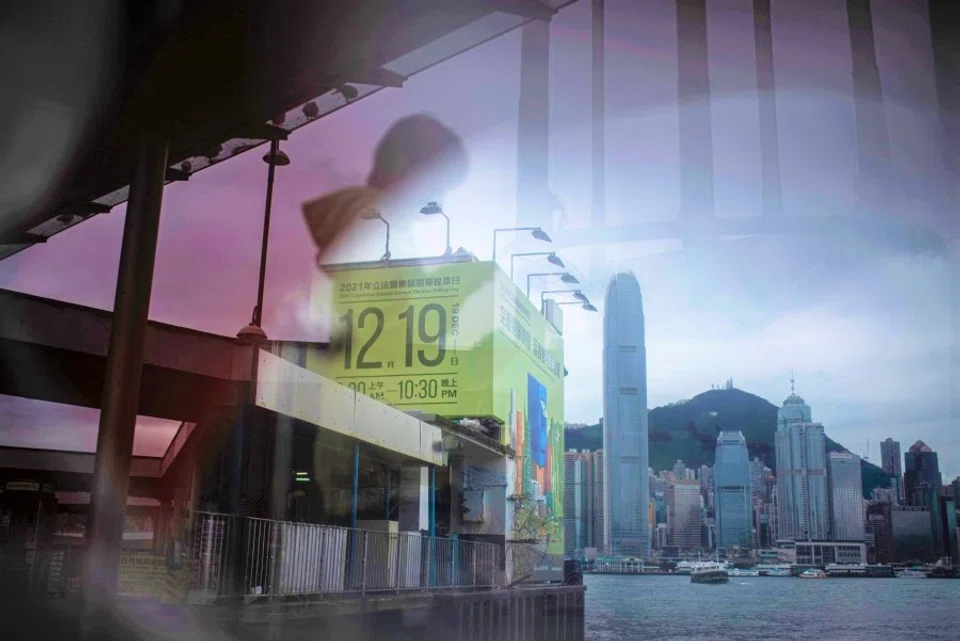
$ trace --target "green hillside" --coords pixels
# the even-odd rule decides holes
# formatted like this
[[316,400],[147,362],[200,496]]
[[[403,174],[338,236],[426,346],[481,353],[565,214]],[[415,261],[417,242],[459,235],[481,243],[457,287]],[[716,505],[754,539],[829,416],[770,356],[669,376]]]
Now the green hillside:
[[[762,458],[767,466],[775,470],[774,436],[776,431],[777,406],[758,396],[736,389],[717,389],[702,393],[689,400],[655,408],[649,412],[649,443],[650,465],[655,471],[670,469],[679,458],[689,467],[698,467],[703,464],[713,464],[716,439],[720,429],[740,430],[747,440],[749,456]],[[566,450],[596,450],[602,448],[602,430],[601,423],[581,428],[568,428],[565,432]],[[863,492],[867,498],[874,487],[889,487],[890,478],[878,467],[862,460]],[[827,437],[827,451],[847,451],[844,447]]]

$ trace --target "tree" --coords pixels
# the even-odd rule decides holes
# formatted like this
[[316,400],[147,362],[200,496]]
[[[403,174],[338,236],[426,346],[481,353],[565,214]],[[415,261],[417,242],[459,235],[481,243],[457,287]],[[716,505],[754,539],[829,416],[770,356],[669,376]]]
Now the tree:
[[544,504],[528,497],[512,496],[514,508],[512,537],[507,539],[506,544],[507,565],[513,567],[511,586],[528,581],[534,577],[537,569],[549,556],[549,549],[551,542],[562,538],[562,519],[547,510]]

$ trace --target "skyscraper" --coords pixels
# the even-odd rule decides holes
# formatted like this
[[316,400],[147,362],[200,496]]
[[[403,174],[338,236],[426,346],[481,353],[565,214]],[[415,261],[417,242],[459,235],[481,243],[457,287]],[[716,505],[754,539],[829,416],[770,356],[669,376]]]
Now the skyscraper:
[[811,410],[802,398],[795,394],[791,380],[791,393],[778,411],[778,422],[775,440],[777,469],[777,529],[779,538],[795,540],[826,540],[830,534],[824,427],[821,423],[811,423]]
[[594,453],[594,475],[595,479],[594,494],[594,524],[593,531],[594,533],[593,546],[606,555],[605,538],[605,517],[604,462],[604,453],[602,449]]
[[751,500],[754,505],[766,502],[765,497],[765,485],[764,466],[763,461],[755,457],[749,462],[750,478]]
[[890,437],[880,443],[881,451],[881,463],[883,471],[891,477],[891,489],[894,494],[894,502],[899,504],[904,501],[901,447],[899,441],[895,441]]
[[942,484],[937,453],[921,440],[917,440],[910,448],[904,457],[904,486],[906,502],[911,505],[931,508],[933,501],[932,497],[936,497]]
[[864,541],[864,511],[862,495],[861,466],[860,457],[846,452],[830,452],[828,459],[828,475],[830,494],[830,519],[834,541]]
[[676,480],[667,488],[667,505],[668,537],[669,543],[685,550],[691,550],[699,548],[701,544],[701,503],[699,482],[694,480]]
[[682,460],[678,459],[674,465],[673,470],[675,479],[680,480],[685,480],[687,477],[687,468],[685,464]]
[[716,546],[749,548],[752,541],[752,509],[749,459],[745,439],[740,431],[722,431],[717,440],[715,452],[714,477],[714,498],[716,525]]
[[583,452],[569,451],[564,453],[564,555],[571,558],[582,558],[585,548],[600,547],[601,534],[596,527],[603,522],[598,517],[598,493],[602,493],[602,488],[596,487],[601,481],[598,476],[598,472],[602,475],[602,452]]
[[604,470],[604,538],[608,554],[612,556],[628,556],[649,557],[648,488],[648,437],[646,367],[643,312],[641,291],[635,275],[629,272],[616,274],[609,284],[605,296],[603,365],[604,413],[603,448],[605,453]]

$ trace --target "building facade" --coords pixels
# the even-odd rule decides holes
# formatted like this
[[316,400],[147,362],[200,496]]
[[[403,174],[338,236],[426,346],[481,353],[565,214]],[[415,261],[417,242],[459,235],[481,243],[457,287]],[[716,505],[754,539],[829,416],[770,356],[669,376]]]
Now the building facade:
[[648,519],[648,435],[646,361],[642,296],[636,277],[632,272],[616,274],[609,284],[605,295],[603,365],[604,413],[603,448],[605,453],[604,468],[604,538],[607,555],[649,558],[650,526]]
[[928,507],[916,506],[901,506],[893,505],[890,510],[890,532],[893,542],[893,560],[897,562],[927,562],[934,561],[937,555],[934,543],[931,511]]
[[883,471],[891,477],[891,488],[893,495],[893,502],[898,504],[904,502],[902,459],[900,442],[896,441],[891,438],[888,438],[880,443],[881,453],[881,464]]
[[830,452],[828,459],[828,475],[830,494],[830,520],[832,531],[832,536],[835,541],[863,541],[865,533],[864,505],[862,495],[861,457],[845,452]]
[[921,440],[917,440],[904,455],[904,488],[905,502],[909,505],[932,508],[932,497],[938,496],[942,483],[937,453]]
[[835,542],[817,541],[797,541],[795,548],[796,557],[795,564],[802,565],[824,566],[830,564],[862,564],[867,562],[866,544],[862,542],[842,541]]
[[886,564],[893,562],[895,558],[895,548],[892,527],[892,516],[891,512],[893,504],[889,501],[873,501],[867,506],[866,515],[866,530],[872,544],[872,551],[871,562]]
[[825,437],[823,424],[811,422],[811,411],[809,405],[792,391],[778,411],[778,422],[775,440],[777,468],[777,535],[780,539],[803,540],[825,540],[830,536],[828,490],[826,464]]
[[730,548],[750,548],[752,541],[752,511],[750,465],[745,439],[740,431],[722,431],[718,438],[715,451],[714,478],[714,498],[716,530],[715,546]]
[[698,481],[684,480],[678,480],[669,485],[667,491],[667,519],[669,544],[684,550],[699,549],[701,542],[701,527],[702,523],[700,489]]
[[762,460],[756,457],[749,462],[750,476],[751,499],[754,505],[762,502],[766,502],[765,493],[765,480],[764,471],[765,467]]
[[597,541],[603,537],[597,530],[598,521],[597,516],[597,472],[596,453],[571,451],[564,453],[564,553],[566,558],[582,558],[586,548],[597,547]]

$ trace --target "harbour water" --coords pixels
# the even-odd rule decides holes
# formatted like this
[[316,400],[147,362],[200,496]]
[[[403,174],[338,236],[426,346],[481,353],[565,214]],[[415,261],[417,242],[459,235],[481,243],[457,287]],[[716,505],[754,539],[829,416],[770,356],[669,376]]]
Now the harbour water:
[[726,585],[691,584],[689,577],[668,576],[587,575],[585,638],[594,641],[651,641],[658,640],[709,641],[752,639],[757,640],[800,640],[875,641],[879,639],[908,640],[954,640],[960,637],[960,580],[908,579],[831,579],[819,581],[805,581],[794,578],[732,577]]

